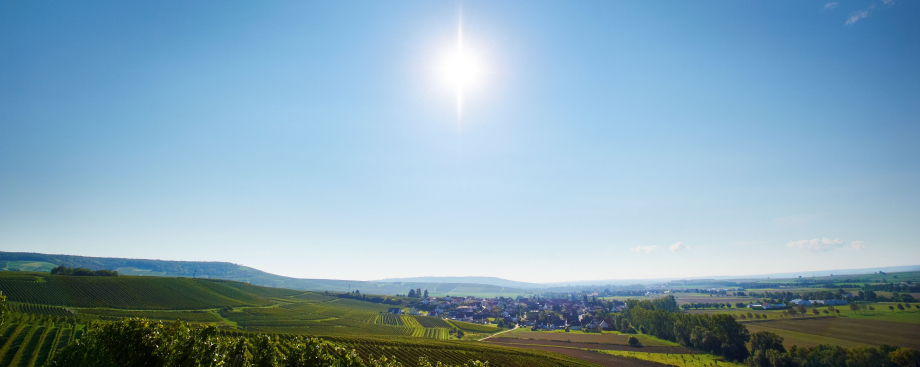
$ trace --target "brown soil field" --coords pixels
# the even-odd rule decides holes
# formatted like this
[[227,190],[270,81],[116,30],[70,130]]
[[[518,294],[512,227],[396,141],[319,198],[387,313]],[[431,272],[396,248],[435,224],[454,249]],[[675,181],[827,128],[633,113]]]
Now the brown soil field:
[[[585,333],[580,332],[562,333],[523,331],[516,331],[500,335],[503,338],[507,338],[558,341],[580,343],[605,344],[611,344],[628,345],[628,339],[629,335],[617,334],[607,334]],[[643,344],[647,346],[670,346],[667,344],[663,343],[647,338],[642,335],[636,335]]]
[[[538,345],[515,345],[515,347],[545,351],[558,353],[576,358],[602,366],[609,367],[661,367],[666,365],[648,361],[606,354],[590,351],[578,349],[557,347]],[[491,341],[491,338],[486,341]]]
[[750,327],[760,325],[766,327],[787,330],[795,332],[832,338],[873,345],[889,344],[888,345],[920,349],[920,325],[905,323],[864,319],[828,317],[830,318],[801,319],[793,320],[789,319],[746,324]]
[[486,342],[507,345],[530,345],[549,346],[590,349],[603,350],[619,350],[639,352],[679,354],[690,354],[694,351],[683,347],[661,346],[645,346],[636,348],[626,345],[612,344],[585,343],[547,340],[514,339],[510,338],[491,338],[485,340]]

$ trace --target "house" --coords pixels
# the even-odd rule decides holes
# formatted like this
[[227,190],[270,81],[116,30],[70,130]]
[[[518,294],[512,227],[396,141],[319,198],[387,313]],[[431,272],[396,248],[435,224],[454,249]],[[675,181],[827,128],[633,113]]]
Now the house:
[[848,304],[847,300],[841,299],[832,299],[828,300],[825,300],[822,302],[826,305],[832,306],[843,305],[848,305]]
[[402,313],[402,312],[401,308],[389,308],[387,312],[391,314],[398,315]]
[[809,301],[800,299],[793,299],[795,300],[791,300],[790,303],[801,306],[806,306],[804,307],[810,306],[813,304]]

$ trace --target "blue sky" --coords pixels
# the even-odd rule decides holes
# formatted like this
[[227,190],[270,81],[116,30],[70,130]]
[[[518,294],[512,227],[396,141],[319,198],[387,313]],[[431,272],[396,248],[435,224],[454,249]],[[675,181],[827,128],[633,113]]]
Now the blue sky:
[[[143,258],[230,261],[296,277],[360,279],[417,276],[497,276],[526,282],[750,274],[919,264],[920,253],[920,4],[912,0],[839,2],[550,2],[106,2],[8,3],[0,7],[0,250]],[[456,90],[442,81],[437,70],[441,57],[455,47],[461,11],[465,48],[479,59],[483,71],[479,85],[464,92],[462,120],[457,119]]]

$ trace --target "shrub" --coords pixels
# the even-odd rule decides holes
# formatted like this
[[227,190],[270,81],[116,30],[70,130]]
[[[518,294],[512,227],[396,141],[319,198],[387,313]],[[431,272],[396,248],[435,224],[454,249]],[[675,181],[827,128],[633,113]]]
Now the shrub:
[[633,347],[641,347],[641,344],[638,339],[634,336],[630,336],[628,339],[628,344]]

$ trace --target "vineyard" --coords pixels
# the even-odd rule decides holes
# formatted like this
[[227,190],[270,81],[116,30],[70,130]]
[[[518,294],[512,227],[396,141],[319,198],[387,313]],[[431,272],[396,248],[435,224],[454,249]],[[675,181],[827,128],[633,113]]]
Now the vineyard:
[[27,317],[13,318],[12,322],[6,323],[0,330],[0,366],[41,367],[54,353],[67,345],[72,341],[80,338],[83,332],[81,327],[64,321],[55,322],[53,318],[31,318]]
[[52,316],[71,316],[74,314],[70,310],[62,307],[52,306],[21,303],[14,303],[10,302],[8,305],[9,311],[17,313],[32,314]]
[[497,326],[491,325],[476,324],[472,323],[465,322],[453,320],[450,320],[445,322],[448,323],[452,326],[464,331],[468,332],[481,333],[493,333],[501,330]]
[[244,283],[203,279],[136,277],[127,276],[111,277],[84,277],[49,275],[42,273],[0,272],[0,290],[12,302],[75,307],[97,307],[135,309],[201,309],[232,306],[259,306],[274,303],[267,298],[293,295],[301,292],[296,291],[255,286]]
[[530,366],[539,367],[562,366],[596,366],[574,358],[546,352],[494,346],[456,341],[440,341],[430,340],[422,341],[400,340],[388,340],[364,338],[330,337],[328,340],[344,347],[356,350],[361,357],[377,356],[395,357],[396,360],[407,366],[414,366],[420,357],[426,357],[430,360],[453,364],[460,364],[472,360],[488,361],[491,366]]

